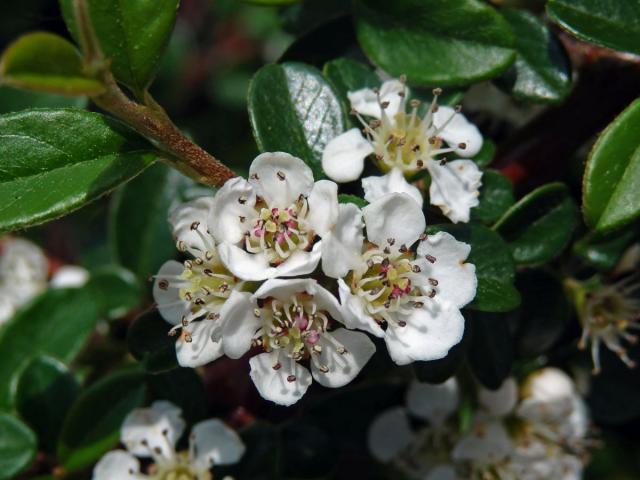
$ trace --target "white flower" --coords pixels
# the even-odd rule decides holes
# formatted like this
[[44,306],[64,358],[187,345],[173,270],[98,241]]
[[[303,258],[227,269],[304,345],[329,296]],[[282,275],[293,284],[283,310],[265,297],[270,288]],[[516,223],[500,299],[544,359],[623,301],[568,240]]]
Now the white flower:
[[50,283],[50,288],[74,288],[84,286],[89,280],[90,274],[85,268],[74,265],[64,265],[56,270],[52,276]]
[[[428,236],[424,235],[425,219],[420,207],[408,194],[395,194],[387,195],[365,207],[362,212],[352,204],[340,204],[338,220],[332,235],[325,240],[325,247],[330,261],[323,261],[323,269],[326,275],[338,279],[340,298],[345,311],[345,325],[349,328],[362,329],[385,339],[391,358],[401,366],[417,360],[432,360],[442,358],[463,337],[464,319],[459,309],[474,299],[477,282],[474,265],[465,262],[471,247],[454,239],[450,234],[443,232]],[[362,235],[366,225],[367,241]],[[416,250],[411,247],[419,241]]]
[[[250,375],[259,392],[264,398],[282,405],[291,405],[300,399],[311,383],[312,377],[323,386],[335,388],[345,385],[355,378],[373,354],[376,348],[365,334],[336,327],[335,322],[343,322],[340,306],[334,296],[312,279],[269,279],[253,295],[235,292],[228,301],[231,305],[224,327],[223,344],[225,353],[232,358],[240,358],[254,345],[261,347],[264,351],[250,359],[251,370]],[[299,363],[303,361],[309,361],[311,372]]]
[[220,244],[218,248],[222,262],[239,278],[256,281],[274,277],[283,277],[309,274],[316,268],[321,256],[321,242],[316,240],[316,236],[323,237],[333,228],[337,215],[337,185],[331,181],[323,180],[314,183],[312,172],[302,160],[282,152],[260,154],[251,164],[249,181],[237,177],[228,181],[215,195],[209,225],[211,232]]
[[187,252],[193,257],[182,264],[173,260],[165,263],[155,277],[153,295],[161,315],[165,320],[174,326],[171,330],[172,335],[181,330],[176,342],[177,358],[180,365],[190,367],[200,366],[219,358],[223,353],[220,339],[227,306],[227,300],[233,291],[241,289],[243,285],[221,262],[214,238],[211,236],[209,223],[213,201],[212,197],[203,197],[179,206],[172,211],[169,218],[180,251]]
[[[327,144],[322,159],[323,168],[328,176],[338,182],[354,181],[362,174],[365,158],[373,153],[377,167],[386,172],[397,170],[396,177],[400,172],[405,176],[410,176],[426,168],[431,176],[430,201],[441,209],[446,216],[454,222],[469,222],[470,208],[477,206],[482,173],[473,161],[460,159],[446,161],[435,157],[451,152],[464,157],[471,157],[477,154],[482,146],[483,139],[477,128],[455,109],[437,105],[438,89],[434,90],[434,100],[423,119],[418,113],[419,101],[411,100],[411,112],[406,113],[406,99],[409,93],[405,84],[397,80],[390,80],[383,83],[380,90],[362,89],[348,94],[353,111],[364,127],[366,137],[361,136],[359,129],[352,129],[338,136]],[[372,185],[371,178],[363,180],[363,185],[370,195]],[[360,115],[372,117],[372,121],[368,123]],[[391,187],[391,179],[386,179],[386,189]],[[401,186],[399,191],[406,191],[408,186]],[[443,142],[447,143],[449,147],[443,147]]]
[[[128,451],[118,450],[107,453],[96,465],[93,472],[93,480],[213,480],[211,469],[217,465],[226,465],[236,463],[243,455],[245,448],[237,434],[217,419],[206,420],[195,425],[189,436],[189,447],[187,451],[176,452],[176,444],[184,432],[185,424],[179,408],[166,401],[155,401],[150,408],[136,409],[127,416],[121,430],[121,441]],[[151,459],[151,463],[143,473],[138,458]]]

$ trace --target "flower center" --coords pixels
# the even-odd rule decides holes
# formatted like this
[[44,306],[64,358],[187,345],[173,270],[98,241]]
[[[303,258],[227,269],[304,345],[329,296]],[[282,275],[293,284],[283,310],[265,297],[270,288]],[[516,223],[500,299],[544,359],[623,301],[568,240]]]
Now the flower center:
[[308,212],[308,200],[302,195],[292,204],[286,208],[271,208],[261,199],[256,204],[257,218],[245,235],[245,247],[248,252],[255,253],[263,252],[267,254],[269,261],[273,266],[281,263],[297,250],[306,250],[311,244],[314,234],[307,228],[306,219]]

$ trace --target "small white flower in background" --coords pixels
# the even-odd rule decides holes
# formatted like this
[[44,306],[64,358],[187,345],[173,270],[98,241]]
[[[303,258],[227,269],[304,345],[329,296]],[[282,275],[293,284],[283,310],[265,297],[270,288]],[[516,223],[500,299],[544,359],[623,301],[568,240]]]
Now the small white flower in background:
[[[386,195],[370,204],[361,211],[353,204],[342,204],[335,229],[325,240],[324,247],[328,253],[322,264],[325,274],[338,279],[340,298],[344,308],[345,324],[348,328],[362,329],[385,339],[391,358],[401,366],[417,360],[433,360],[445,357],[449,349],[461,340],[464,329],[464,318],[459,310],[475,297],[477,282],[474,265],[465,262],[471,248],[444,231],[428,236],[424,234],[426,224],[421,208],[407,193]],[[367,237],[365,242],[362,229],[366,226]]]
[[[386,189],[394,187],[404,192],[411,190],[408,184],[404,185],[397,178],[413,175],[426,168],[431,176],[430,203],[439,207],[446,216],[454,222],[469,222],[470,208],[477,206],[482,173],[473,161],[461,159],[446,161],[438,156],[451,152],[463,157],[473,157],[482,148],[483,139],[477,128],[455,109],[437,104],[439,89],[434,90],[434,100],[423,118],[417,113],[421,102],[411,99],[411,112],[406,112],[406,103],[409,91],[405,84],[398,80],[390,80],[383,83],[379,90],[364,89],[348,93],[353,112],[364,127],[365,137],[355,128],[340,135],[327,144],[322,159],[323,169],[329,177],[338,182],[354,181],[363,173],[365,157],[373,154],[376,165],[384,172],[396,172],[393,176],[376,182]],[[377,181],[371,178],[363,179],[363,186],[370,197],[380,188],[372,184]],[[361,115],[374,118],[368,124]]]
[[219,243],[220,257],[229,270],[241,279],[258,281],[274,277],[287,277],[309,274],[315,269],[321,258],[321,242],[316,240],[316,236],[323,237],[332,229],[337,217],[337,186],[334,182],[323,180],[314,183],[312,171],[302,160],[282,152],[260,154],[251,164],[249,180],[235,178],[228,181],[215,195],[209,228]]
[[190,254],[193,258],[181,263],[172,260],[165,263],[155,277],[153,295],[161,315],[165,320],[174,326],[171,330],[172,335],[181,330],[176,342],[176,351],[179,364],[188,367],[201,366],[223,356],[221,341],[222,325],[226,318],[227,300],[234,291],[242,288],[243,284],[227,269],[220,259],[215,240],[210,232],[211,213],[214,201],[212,197],[203,197],[176,207],[171,213],[169,218],[179,250]]
[[[185,424],[179,408],[167,401],[155,401],[150,408],[136,409],[128,415],[121,429],[121,441],[127,450],[117,450],[107,453],[96,465],[93,472],[93,480],[213,480],[211,469],[216,466],[237,463],[244,453],[245,447],[238,435],[219,420],[211,419],[198,423],[193,427],[189,436],[188,451],[176,451],[176,444],[184,432]],[[151,464],[142,472],[139,459],[151,459]]]
[[[313,279],[269,279],[254,294],[235,292],[228,301],[232,306],[229,310],[223,333],[223,345],[225,353],[232,358],[239,358],[253,346],[259,346],[264,352],[252,357],[250,361],[252,379],[262,397],[282,405],[290,405],[299,400],[311,384],[312,378],[324,386],[334,388],[344,386],[355,378],[374,353],[375,347],[365,334],[341,328],[335,323],[343,323],[340,306],[336,298]],[[311,371],[299,364],[303,361],[308,361]]]

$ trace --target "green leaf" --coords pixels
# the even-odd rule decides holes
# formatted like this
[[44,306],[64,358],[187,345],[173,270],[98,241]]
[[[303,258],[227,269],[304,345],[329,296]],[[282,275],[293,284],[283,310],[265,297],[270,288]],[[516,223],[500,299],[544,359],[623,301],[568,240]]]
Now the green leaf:
[[26,90],[5,86],[0,86],[0,114],[15,112],[22,110],[38,108],[62,108],[69,107],[84,108],[87,104],[87,97],[73,97],[47,93]]
[[144,380],[144,375],[138,372],[120,372],[101,379],[90,387],[82,392],[74,404],[65,420],[58,445],[58,457],[68,471],[73,471],[88,466],[113,447],[119,439],[121,426],[126,416],[135,408],[139,407],[143,404],[146,393],[146,386]]
[[127,331],[127,345],[129,350],[136,359],[141,362],[146,371],[157,373],[173,369],[178,367],[175,346],[176,337],[170,337],[168,333],[171,327],[159,314],[157,311],[150,311],[136,318]]
[[258,5],[275,6],[288,5],[302,1],[300,0],[241,0],[245,3],[253,4]]
[[23,363],[33,356],[40,354],[52,356],[68,364],[81,349],[98,320],[98,309],[90,290],[86,288],[75,289],[50,289],[13,317],[0,331],[0,346],[3,367],[0,371],[0,410],[11,407],[10,379]]
[[562,101],[568,94],[571,88],[571,69],[568,57],[561,43],[539,17],[525,10],[511,9],[505,9],[500,11],[515,32],[515,48],[518,53],[514,66],[502,77],[496,80],[499,86],[503,87],[515,97],[519,99],[542,103],[550,103]]
[[153,162],[155,155],[147,142],[122,124],[99,114],[73,109],[55,110],[33,110],[0,116],[0,231],[16,229],[40,223],[63,215],[103,195],[121,183],[132,178]]
[[586,223],[593,229],[600,232],[617,228],[629,223],[640,215],[640,145],[640,99],[638,99],[620,114],[602,133],[591,151],[585,170],[583,182],[583,213]]
[[532,265],[545,263],[560,255],[568,243],[579,220],[578,209],[566,186],[558,182],[540,187],[527,195],[507,211],[496,224],[494,228],[507,242],[517,264],[522,265]]
[[113,265],[109,265],[100,268],[92,272],[90,280],[87,286],[92,293],[93,297],[96,302],[101,316],[111,319],[120,318],[140,304],[142,299],[143,293],[140,283],[136,277],[129,271],[123,268]]
[[167,400],[178,406],[182,409],[185,420],[191,425],[208,417],[207,396],[203,382],[195,369],[191,368],[178,368],[173,370],[155,375],[149,375],[147,379],[149,390],[153,399],[162,399]]
[[37,449],[37,439],[34,433],[25,425],[19,420],[11,415],[0,413],[0,480],[7,480],[12,478],[29,465],[36,455]]
[[[139,95],[147,88],[155,75],[159,62],[173,30],[179,4],[179,0],[129,0],[124,2],[119,0],[87,0],[88,9],[94,32],[103,53],[111,62],[111,68],[117,79],[128,86]],[[60,0],[63,16],[71,33],[79,44],[79,34],[73,7],[74,0]]]
[[546,7],[548,16],[563,28],[579,38],[614,49],[633,53],[640,54],[640,5],[639,0],[612,1],[602,0],[549,0]]
[[481,167],[486,167],[494,160],[496,149],[495,144],[488,138],[483,138],[483,144],[479,152],[473,157],[470,159],[472,160]]
[[494,170],[484,170],[482,178],[482,185],[480,189],[479,205],[471,209],[471,220],[479,221],[486,224],[491,224],[498,220],[515,202],[513,191],[513,186],[507,177]]
[[61,427],[66,414],[74,401],[79,391],[79,386],[77,381],[64,364],[49,356],[39,356],[32,359],[20,373],[17,382],[15,405],[18,412],[37,433],[40,447],[49,452],[54,452]]
[[606,233],[591,232],[586,235],[574,243],[572,248],[573,254],[589,265],[595,268],[606,271],[613,270],[627,248],[639,235],[636,225],[631,225],[622,231],[618,231]]
[[115,260],[135,273],[141,281],[146,282],[150,276],[156,273],[162,264],[176,255],[176,249],[168,221],[169,210],[179,201],[183,190],[194,185],[193,181],[165,165],[157,163],[132,181],[123,186],[114,196],[110,208],[110,217],[109,232],[111,249]]
[[515,270],[514,262],[507,245],[499,235],[490,229],[480,224],[447,224],[428,227],[427,233],[434,233],[438,231],[445,231],[451,234],[459,241],[469,244],[472,248],[467,262],[475,265],[478,283],[476,297],[466,308],[488,312],[500,312],[512,310],[518,306],[520,301],[520,295],[514,286]]
[[490,389],[497,389],[510,374],[513,361],[513,341],[509,329],[509,325],[506,315],[493,313],[475,312],[470,320],[473,324],[470,344],[468,353],[469,365],[474,375],[482,385]]
[[360,0],[356,2],[355,17],[356,33],[361,46],[372,62],[390,74],[396,76],[405,74],[411,83],[433,86],[465,85],[494,77],[508,68],[515,58],[515,52],[512,48],[514,39],[508,24],[494,9],[477,0],[397,0],[393,2],[382,0]]
[[58,35],[44,32],[37,32],[24,35],[10,45],[4,52],[0,61],[0,84],[53,93],[69,95],[96,95],[104,92],[102,83],[84,73],[80,55],[72,44]]
[[355,205],[360,208],[363,208],[369,204],[366,200],[355,195],[347,194],[339,194],[338,199],[339,203],[351,203]]
[[321,164],[322,153],[327,143],[345,130],[344,115],[339,101],[332,87],[316,68],[300,63],[285,63],[278,65],[268,65],[260,69],[253,78],[249,89],[248,100],[249,113],[255,139],[261,151],[285,151],[304,160],[312,169],[316,180],[324,177]]

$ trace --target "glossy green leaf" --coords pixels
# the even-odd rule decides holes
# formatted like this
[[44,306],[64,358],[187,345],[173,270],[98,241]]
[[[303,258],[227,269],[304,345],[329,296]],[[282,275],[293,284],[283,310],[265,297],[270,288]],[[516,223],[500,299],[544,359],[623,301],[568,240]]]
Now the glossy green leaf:
[[153,162],[155,155],[147,142],[122,124],[99,114],[73,109],[55,110],[33,110],[0,116],[0,231],[10,230],[40,223],[63,215],[108,192],[119,184],[132,178]]
[[451,225],[428,226],[427,233],[434,233],[438,231],[445,231],[451,234],[459,241],[467,243],[472,247],[467,262],[475,264],[478,283],[476,297],[473,302],[469,304],[467,308],[488,312],[500,312],[512,310],[518,306],[520,301],[520,295],[514,286],[515,270],[514,262],[507,245],[499,235],[487,227],[477,224],[455,224]]
[[363,208],[369,204],[366,200],[355,195],[345,194],[339,194],[338,199],[339,203],[351,203],[359,207],[359,208]]
[[276,6],[287,5],[299,2],[302,0],[242,0],[243,2],[251,4],[259,5],[272,6]]
[[[103,53],[111,62],[111,68],[117,79],[133,89],[138,94],[148,87],[156,72],[159,62],[173,30],[179,4],[179,0],[128,0],[124,2],[119,0],[86,0],[87,5],[94,32]],[[66,23],[74,38],[80,43],[78,30],[73,7],[74,0],[60,0],[61,9]]]
[[40,447],[49,452],[55,452],[59,432],[66,414],[79,392],[79,385],[74,376],[63,363],[51,357],[45,356],[38,356],[31,360],[19,374],[17,381],[15,404],[18,412],[21,416],[37,433]]
[[493,161],[495,156],[496,150],[495,144],[489,138],[484,138],[482,146],[480,150],[475,156],[471,158],[473,161],[481,167],[486,167]]
[[619,115],[603,132],[591,151],[585,170],[583,182],[583,213],[586,223],[593,229],[600,232],[620,227],[632,221],[640,215],[640,145],[640,99],[638,99]]
[[167,334],[172,326],[163,319],[157,311],[150,311],[136,318],[127,331],[127,345],[129,350],[136,359],[141,362],[145,370],[155,373],[173,369],[178,367],[176,355],[175,343],[176,339]]
[[559,256],[568,243],[579,220],[578,208],[565,185],[558,183],[543,186],[535,190],[524,197],[508,210],[496,224],[494,228],[507,242],[517,264],[522,265],[542,264]]
[[515,52],[512,48],[514,38],[508,24],[493,8],[477,0],[397,0],[393,2],[382,0],[358,0],[356,4],[355,15],[356,33],[361,46],[372,62],[390,74],[397,76],[405,74],[411,83],[434,86],[464,85],[493,77],[503,72],[515,60]]
[[506,9],[501,11],[504,17],[512,28],[515,34],[515,48],[518,52],[514,66],[502,77],[497,79],[497,83],[519,99],[543,103],[559,102],[567,96],[571,88],[571,71],[569,59],[562,45],[541,18],[525,10],[513,9]]
[[471,339],[468,352],[469,365],[474,375],[482,385],[490,389],[497,389],[510,374],[513,361],[513,341],[509,330],[509,326],[506,315],[494,313],[475,312],[470,320],[473,324]]
[[484,170],[482,180],[482,185],[480,189],[479,205],[471,209],[471,220],[481,222],[487,224],[491,224],[499,219],[515,202],[513,191],[513,185],[505,176],[494,170]]
[[26,109],[43,108],[62,108],[71,107],[82,108],[86,107],[88,101],[86,97],[74,97],[27,90],[6,86],[0,86],[0,114],[15,112]]
[[121,317],[138,306],[141,302],[143,295],[143,291],[139,281],[130,271],[117,266],[111,265],[99,268],[92,272],[90,280],[87,286],[90,290],[99,310],[100,315],[107,318],[112,319]]
[[606,233],[591,232],[586,235],[574,243],[572,249],[573,253],[588,265],[601,270],[608,271],[614,269],[616,265],[629,245],[640,236],[637,225],[633,224],[622,231],[618,231]]
[[552,20],[571,33],[579,38],[617,50],[640,54],[640,2],[635,0],[609,1],[605,0],[549,0],[547,4],[547,13]]
[[5,409],[11,406],[10,380],[15,372],[32,356],[40,354],[52,356],[66,363],[72,360],[84,345],[87,338],[93,329],[98,319],[98,309],[90,290],[86,288],[56,289],[49,290],[12,318],[0,331],[0,346],[3,367],[0,371],[0,409]]
[[207,395],[203,382],[195,369],[191,368],[178,368],[173,370],[154,375],[149,375],[147,378],[148,387],[151,394],[152,398],[168,400],[182,409],[185,420],[192,425],[197,422],[208,418]]
[[54,34],[43,32],[35,32],[23,36],[10,45],[4,52],[0,60],[0,84],[53,93],[69,95],[96,95],[104,92],[104,87],[101,82],[85,74],[80,55],[74,46],[64,38]]
[[16,418],[7,414],[0,413],[0,480],[7,480],[12,478],[29,465],[36,455],[37,449],[37,439],[35,435],[26,425]]
[[136,372],[121,372],[103,378],[82,392],[74,404],[65,420],[58,445],[58,457],[68,471],[73,471],[88,466],[99,458],[116,444],[120,436],[120,428],[126,416],[135,408],[139,407],[143,404],[146,393],[146,387],[143,374]]
[[345,123],[341,105],[332,87],[315,67],[297,63],[286,63],[278,65],[268,65],[260,69],[253,78],[249,89],[248,106],[254,136],[261,151],[284,151],[303,159],[312,169],[316,180],[324,177],[321,165],[322,152],[327,143],[345,130]]

